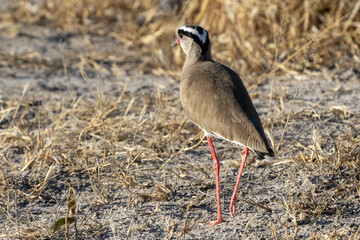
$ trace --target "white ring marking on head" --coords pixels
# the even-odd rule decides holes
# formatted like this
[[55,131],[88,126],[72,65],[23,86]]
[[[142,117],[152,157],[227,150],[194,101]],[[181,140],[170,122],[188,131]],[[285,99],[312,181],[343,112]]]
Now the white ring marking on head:
[[184,31],[189,32],[199,37],[200,41],[204,44],[206,42],[207,32],[203,27],[202,30],[203,28],[203,32],[200,36],[200,33],[195,29],[185,26],[181,27],[180,29]]

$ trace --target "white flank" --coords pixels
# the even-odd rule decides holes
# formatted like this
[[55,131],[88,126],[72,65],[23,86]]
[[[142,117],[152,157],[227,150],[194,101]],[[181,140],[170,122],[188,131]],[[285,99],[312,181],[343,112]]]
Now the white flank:
[[185,31],[188,32],[189,32],[199,37],[200,41],[204,44],[206,41],[207,33],[205,29],[203,29],[203,33],[200,35],[198,31],[195,29],[185,26],[181,27],[180,29]]
[[[228,141],[232,143],[234,143],[243,147],[246,147],[255,153],[256,153],[252,148],[248,147],[241,143],[236,141],[231,141],[225,138],[219,134],[215,133],[216,132],[209,133],[203,129],[202,129],[204,132],[206,136],[210,136],[212,135],[224,140]],[[264,155],[264,158],[266,162],[270,162],[274,161],[274,157],[271,157],[267,155]]]
[[225,140],[232,143],[239,145],[245,148],[246,147],[252,151],[255,152],[253,149],[248,147],[241,143],[236,141],[232,141],[226,138],[225,138],[219,134],[218,134],[214,132],[208,133],[210,132],[208,132],[204,129],[197,125],[202,131],[203,129],[203,131],[205,135],[206,136],[210,137],[214,137],[214,136],[223,140]]

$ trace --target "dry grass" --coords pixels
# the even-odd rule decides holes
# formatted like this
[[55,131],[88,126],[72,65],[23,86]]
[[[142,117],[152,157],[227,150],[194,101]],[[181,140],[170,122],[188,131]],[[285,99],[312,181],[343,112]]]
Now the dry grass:
[[[27,97],[27,85],[21,95],[0,99],[0,159],[4,167],[0,167],[0,214],[16,226],[0,234],[1,238],[34,238],[42,236],[57,238],[73,238],[77,234],[84,236],[111,228],[116,240],[116,231],[112,219],[108,228],[100,223],[89,223],[91,218],[87,216],[81,218],[75,210],[78,202],[71,177],[79,173],[87,175],[94,196],[93,205],[105,205],[113,201],[113,193],[107,191],[108,184],[115,184],[118,189],[127,189],[127,208],[146,202],[156,202],[170,199],[174,191],[171,185],[158,180],[153,173],[166,177],[170,176],[180,181],[190,180],[203,188],[209,187],[198,175],[208,179],[211,171],[190,163],[177,168],[171,168],[166,165],[180,155],[202,143],[202,134],[190,124],[179,108],[180,104],[177,98],[167,93],[167,89],[158,88],[156,93],[132,96],[128,93],[126,85],[119,85],[115,95],[103,87],[103,79],[98,78],[98,87],[92,89],[91,97],[77,96],[70,92],[60,98],[53,96],[38,101]],[[155,7],[158,1],[89,0],[47,1],[17,1],[12,7],[1,12],[1,29],[9,35],[17,35],[21,28],[31,25],[60,29],[67,33],[82,32],[83,36],[96,35],[115,40],[123,47],[137,54],[117,56],[92,50],[87,54],[72,53],[62,56],[62,60],[53,62],[38,54],[18,56],[5,51],[0,53],[0,66],[19,65],[50,70],[64,69],[64,75],[68,74],[68,66],[72,66],[88,82],[86,71],[90,70],[116,76],[121,75],[120,68],[131,69],[135,66],[145,73],[150,72],[157,75],[178,76],[184,58],[180,49],[170,50],[170,44],[176,37],[176,29],[185,24],[200,24],[209,31],[214,51],[214,58],[232,67],[245,76],[246,83],[251,89],[276,75],[292,74],[307,78],[313,73],[321,72],[328,73],[328,69],[340,69],[359,63],[360,49],[360,1],[290,1],[214,1],[184,1],[181,7],[177,6],[169,12],[159,10]],[[309,112],[284,109],[284,95],[274,92],[269,98],[280,103],[277,116],[269,116],[265,123],[268,128],[284,128],[288,119],[314,119],[324,129],[321,133],[314,131],[311,144],[302,147],[295,139],[293,147],[299,154],[276,164],[304,164],[308,169],[336,173],[344,166],[357,178],[350,179],[335,188],[327,195],[299,192],[297,196],[282,199],[278,203],[285,211],[292,223],[282,223],[287,239],[295,239],[299,227],[297,222],[313,222],[321,215],[341,214],[334,209],[334,199],[344,197],[347,191],[356,191],[360,197],[360,139],[357,125],[347,134],[335,137],[326,131],[327,123],[323,121],[324,117],[335,113],[347,117],[346,107],[336,106],[321,114],[317,112],[316,106],[309,106]],[[32,221],[31,213],[21,217],[18,213],[17,202],[26,199],[46,200],[49,181],[55,178],[68,183],[63,201],[56,204],[59,209],[55,219],[67,226],[60,233],[40,222]],[[189,209],[199,206],[207,198],[206,193],[199,190],[195,200],[182,207],[185,217],[183,223],[169,218],[164,228],[168,238],[189,236],[198,219],[189,217]],[[146,231],[150,226],[146,223],[134,227],[131,221],[125,235],[130,239],[133,231]],[[344,228],[328,234],[328,239],[338,239],[347,236]],[[269,229],[274,239],[280,239],[276,225],[270,221]],[[18,177],[26,177],[29,187],[26,191],[17,188],[23,184]],[[349,239],[358,239],[359,228],[350,233]],[[331,144],[330,151],[323,149],[321,145],[325,140]],[[288,142],[283,143],[277,139],[273,145],[288,144],[287,152],[291,150]],[[153,215],[160,209],[156,208],[142,214]],[[317,232],[313,232],[311,239],[321,239]],[[134,58],[139,62],[127,62],[129,57]],[[102,60],[110,62],[112,67],[107,67]],[[55,221],[49,221],[45,224],[52,225]],[[75,226],[68,226],[74,220]],[[21,159],[13,160],[21,154]],[[61,176],[60,171],[68,172]]]
[[[304,68],[313,71],[321,71],[323,66],[334,68],[341,68],[360,61],[359,57],[360,53],[359,1],[343,1],[321,0],[313,2],[308,0],[304,1],[275,1],[271,0],[263,1],[250,0],[245,2],[229,1],[184,1],[181,7],[176,5],[171,11],[162,11],[155,7],[158,1],[88,0],[72,0],[66,1],[48,0],[41,3],[31,3],[27,1],[19,1],[7,12],[2,14],[5,22],[42,25],[59,28],[69,32],[81,31],[85,34],[97,34],[114,38],[123,43],[130,48],[136,48],[142,57],[143,69],[159,73],[167,72],[176,75],[184,58],[179,48],[174,52],[170,51],[170,43],[175,39],[177,28],[185,24],[198,24],[206,28],[210,33],[216,59],[229,65],[247,77],[251,83],[260,83],[275,72],[280,74],[287,73],[302,73]],[[92,60],[98,60],[95,55]]]

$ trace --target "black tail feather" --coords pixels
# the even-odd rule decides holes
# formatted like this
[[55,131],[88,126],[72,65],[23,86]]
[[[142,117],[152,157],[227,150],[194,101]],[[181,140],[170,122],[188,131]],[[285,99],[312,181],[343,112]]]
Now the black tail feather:
[[274,153],[272,149],[270,149],[272,148],[268,149],[268,152],[264,152],[256,151],[255,149],[255,153],[261,158],[259,159],[265,159],[266,157],[267,156],[271,158],[275,157],[274,156]]

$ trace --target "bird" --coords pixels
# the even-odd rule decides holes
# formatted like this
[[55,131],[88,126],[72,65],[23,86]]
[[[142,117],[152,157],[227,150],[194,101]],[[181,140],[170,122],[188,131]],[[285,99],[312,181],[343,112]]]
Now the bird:
[[180,80],[180,98],[181,104],[188,118],[203,131],[207,139],[213,160],[213,165],[215,172],[216,193],[217,205],[217,219],[209,223],[213,226],[223,222],[221,209],[219,176],[220,168],[213,143],[212,138],[215,137],[237,144],[243,147],[242,158],[235,186],[230,203],[229,210],[232,217],[236,214],[236,198],[240,181],[247,157],[250,150],[262,159],[271,160],[274,158],[274,152],[266,137],[260,118],[244,85],[240,77],[235,71],[224,65],[213,60],[211,54],[211,44],[207,30],[200,26],[192,25],[186,25],[178,28],[178,39],[171,44],[171,48],[180,45],[186,57],[182,70]]

